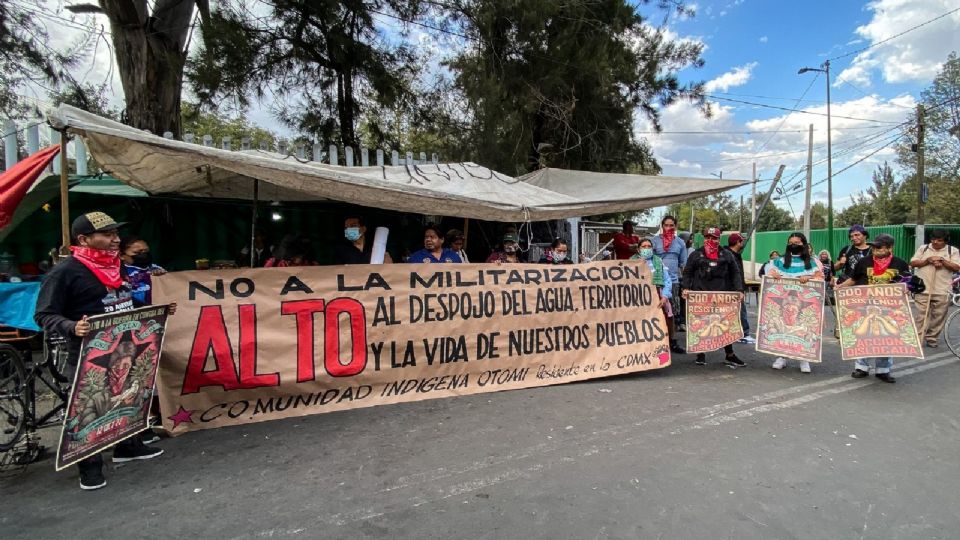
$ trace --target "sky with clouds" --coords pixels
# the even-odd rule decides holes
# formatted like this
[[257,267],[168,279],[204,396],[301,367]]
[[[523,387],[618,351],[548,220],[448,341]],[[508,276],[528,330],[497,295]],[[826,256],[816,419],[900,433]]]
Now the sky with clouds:
[[[670,18],[664,22],[669,35],[704,42],[706,66],[681,70],[681,82],[704,81],[713,113],[708,119],[688,103],[678,103],[661,110],[663,133],[653,133],[650,123],[639,117],[635,123],[638,136],[647,138],[666,175],[749,179],[755,162],[760,180],[771,178],[779,164],[786,165],[784,189],[791,194],[804,178],[809,125],[814,125],[814,201],[826,201],[826,78],[821,72],[797,73],[800,67],[820,67],[825,60],[831,59],[831,103],[835,208],[849,205],[850,195],[865,187],[878,163],[895,158],[891,144],[901,135],[900,124],[911,120],[919,93],[928,86],[951,51],[960,51],[960,11],[955,0],[908,0],[775,2],[758,0],[700,0],[689,4],[697,14]],[[71,15],[59,0],[40,9],[50,31],[50,48],[66,47],[84,28],[98,29],[107,22],[101,17]],[[98,44],[89,63],[77,69],[82,79],[97,83],[109,80],[116,104],[122,103],[122,92],[105,36]],[[290,135],[264,108],[255,105],[249,112],[251,121]],[[414,29],[412,37],[423,49],[437,51],[431,64],[437,66],[444,49],[421,29]],[[802,191],[776,202],[799,215],[804,204]],[[640,8],[655,23],[663,20],[663,13],[648,5]],[[381,23],[387,33],[396,32],[397,22],[386,18]],[[736,198],[750,190],[743,187],[731,193]],[[35,90],[41,105],[45,96]],[[951,11],[949,16],[924,24]],[[761,192],[770,184],[761,182]]]
[[[714,115],[707,119],[688,104],[679,103],[661,110],[663,133],[653,135],[649,122],[638,120],[637,129],[650,143],[666,175],[716,177],[749,179],[754,161],[761,179],[772,178],[779,164],[787,165],[784,187],[788,194],[805,179],[809,125],[814,125],[813,182],[813,201],[826,201],[826,76],[820,72],[797,73],[803,67],[820,68],[825,60],[831,59],[831,107],[835,209],[849,205],[851,195],[866,186],[876,165],[895,157],[891,144],[902,134],[898,124],[912,119],[920,92],[932,82],[950,51],[960,51],[960,11],[894,38],[904,31],[959,8],[955,0],[912,0],[772,2],[755,0],[697,1],[696,15],[667,21],[671,31],[684,38],[701,40],[706,46],[704,68],[682,70],[682,81],[704,80]],[[804,203],[802,191],[776,203],[800,216]],[[750,192],[746,188],[732,192],[735,197]],[[760,183],[761,192],[770,184]]]

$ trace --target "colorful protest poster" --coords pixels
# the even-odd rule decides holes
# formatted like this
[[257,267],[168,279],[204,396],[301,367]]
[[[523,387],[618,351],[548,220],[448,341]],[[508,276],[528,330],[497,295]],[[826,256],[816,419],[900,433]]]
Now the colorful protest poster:
[[796,279],[774,278],[764,275],[761,285],[758,318],[756,351],[811,362],[821,362],[824,312],[825,282],[817,280],[812,280],[802,283]]
[[173,272],[154,278],[154,301],[178,303],[178,315],[171,318],[157,382],[164,427],[174,435],[196,430],[386,404],[557,384],[669,366],[671,360],[665,320],[645,261],[607,261],[577,265],[395,264]]
[[923,350],[920,344],[905,284],[896,283],[862,286],[836,288],[837,312],[842,356],[844,360],[875,357],[910,357],[923,358]]
[[89,318],[92,330],[83,340],[76,374],[71,390],[57,452],[56,467],[58,471],[111,446],[146,429],[168,312],[168,305],[159,305]]
[[686,332],[688,353],[697,353],[713,351],[744,338],[744,333],[740,318],[742,294],[731,292],[714,292],[688,291],[686,302],[687,307]]

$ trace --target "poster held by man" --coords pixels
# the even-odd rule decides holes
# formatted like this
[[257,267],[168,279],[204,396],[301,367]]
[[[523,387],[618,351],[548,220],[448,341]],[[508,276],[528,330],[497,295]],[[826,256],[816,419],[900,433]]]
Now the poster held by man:
[[56,470],[61,470],[85,458],[98,453],[148,428],[148,419],[169,306],[160,305],[88,318],[92,330],[83,340],[76,374],[72,385],[57,451]]
[[840,341],[843,361],[875,357],[882,355],[886,357],[907,357],[924,358],[923,349],[919,342],[917,330],[907,293],[907,288],[904,282],[839,288],[836,292],[838,324],[840,331]]
[[697,292],[689,291],[686,296],[687,306],[687,353],[703,353],[713,351],[735,343],[744,337],[744,332],[740,319],[740,308],[742,300],[742,294],[738,292]]

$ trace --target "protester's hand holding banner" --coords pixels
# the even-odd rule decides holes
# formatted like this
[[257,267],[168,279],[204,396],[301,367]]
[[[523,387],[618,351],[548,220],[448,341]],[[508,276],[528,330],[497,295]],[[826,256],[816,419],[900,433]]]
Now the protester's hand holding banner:
[[756,350],[763,353],[789,357],[810,362],[821,362],[824,309],[825,283],[821,280],[810,280],[803,283],[796,279],[775,278],[764,276],[761,283]]
[[178,303],[178,316],[172,319],[159,376],[159,391],[165,426],[172,433],[392,403],[555,384],[663,367],[670,363],[666,325],[648,267],[644,261],[613,261],[569,266],[517,265],[369,265],[176,272],[154,279],[154,299]]
[[875,357],[912,357],[923,358],[923,349],[920,345],[905,283],[864,285],[836,289],[838,325],[840,329],[842,359],[847,360]]
[[97,453],[146,429],[169,306],[158,305],[88,318],[91,329],[82,342],[77,371],[71,389],[57,452],[56,469],[61,470],[72,464]]
[[686,296],[687,314],[687,353],[702,353],[714,351],[744,338],[744,333],[740,318],[740,308],[743,297],[741,292],[688,291]]

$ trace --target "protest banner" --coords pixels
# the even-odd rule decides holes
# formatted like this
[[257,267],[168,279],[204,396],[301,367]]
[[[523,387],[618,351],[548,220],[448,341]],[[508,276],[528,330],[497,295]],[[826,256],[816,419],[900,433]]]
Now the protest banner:
[[801,284],[798,279],[775,278],[764,276],[761,283],[756,350],[760,352],[812,362],[822,362],[822,333],[824,314],[825,283],[820,280],[811,280]]
[[838,322],[842,355],[843,360],[876,357],[910,357],[923,358],[923,350],[920,344],[905,284],[896,283],[836,288]]
[[154,279],[154,299],[178,304],[177,317],[172,317],[158,378],[164,428],[177,435],[188,431],[385,404],[549,385],[669,366],[670,362],[667,330],[651,275],[644,261],[611,261],[577,265],[463,265],[396,264],[174,272]]
[[744,338],[744,333],[739,316],[742,297],[740,293],[726,292],[688,291],[686,300],[687,310],[687,353],[698,353],[716,350]]
[[72,385],[57,451],[56,467],[58,471],[140,432],[148,427],[148,418],[169,306],[158,305],[88,318],[92,329],[82,342],[77,371]]

